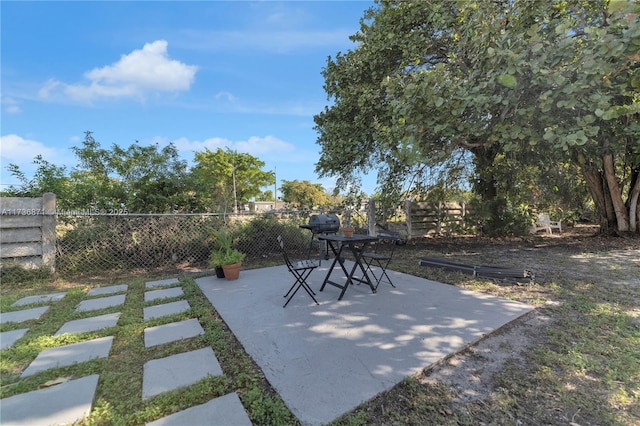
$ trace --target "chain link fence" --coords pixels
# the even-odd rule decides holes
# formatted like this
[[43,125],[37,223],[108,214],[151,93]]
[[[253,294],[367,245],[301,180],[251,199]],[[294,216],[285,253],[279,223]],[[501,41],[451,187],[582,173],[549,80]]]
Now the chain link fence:
[[58,215],[56,227],[56,273],[67,278],[82,276],[98,277],[142,272],[146,273],[195,272],[209,270],[209,259],[215,240],[212,231],[224,228],[233,236],[233,247],[245,253],[243,268],[252,268],[282,264],[283,260],[276,242],[277,235],[282,235],[288,250],[294,257],[305,257],[309,255],[312,233],[298,226],[308,223],[310,215],[316,213],[308,211],[293,211],[281,213],[264,213],[251,215],[197,214],[136,214],[114,215],[107,214],[93,215]]

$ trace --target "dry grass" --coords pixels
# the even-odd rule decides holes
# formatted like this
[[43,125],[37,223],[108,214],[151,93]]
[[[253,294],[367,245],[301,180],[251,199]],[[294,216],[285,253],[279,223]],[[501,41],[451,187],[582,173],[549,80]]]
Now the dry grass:
[[[391,268],[465,288],[531,304],[537,309],[448,359],[382,394],[340,419],[336,424],[506,424],[639,425],[640,418],[640,243],[638,239],[610,238],[594,235],[596,228],[578,227],[559,235],[501,239],[469,238],[447,238],[413,241],[399,249]],[[470,275],[417,265],[420,257],[436,257],[471,265],[486,264],[532,269],[538,277],[534,285],[517,285],[473,279]]]

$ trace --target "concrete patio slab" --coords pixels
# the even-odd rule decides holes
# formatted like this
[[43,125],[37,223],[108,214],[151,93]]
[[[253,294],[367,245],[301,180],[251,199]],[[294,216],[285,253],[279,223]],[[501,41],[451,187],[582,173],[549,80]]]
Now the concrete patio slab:
[[71,321],[66,322],[54,335],[60,335],[66,333],[80,333],[94,331],[116,326],[121,313],[116,313],[108,314]]
[[204,330],[197,319],[191,319],[183,321],[175,322],[144,329],[144,337],[145,347],[150,347],[159,345],[204,334]]
[[5,312],[0,314],[0,324],[9,323],[18,323],[26,321],[40,318],[49,308],[49,306],[43,306],[45,307],[40,307],[10,312]]
[[207,377],[207,375],[218,376],[223,374],[219,363],[211,347],[206,347],[201,349],[187,352],[159,359],[149,361],[144,365],[143,372],[143,381],[142,398],[147,399],[158,394],[196,383],[198,381]]
[[52,368],[61,367],[88,361],[97,358],[107,358],[113,341],[113,335],[84,342],[53,348],[43,350],[22,373],[20,377],[26,377],[46,370]]
[[180,300],[174,302],[143,308],[143,317],[144,321],[148,321],[152,319],[175,314],[180,313],[187,311],[191,308],[189,304],[186,300]]
[[37,303],[46,303],[61,300],[66,294],[66,292],[58,292],[56,293],[51,293],[47,294],[30,296],[22,298],[13,303],[11,306],[22,306]]
[[[394,385],[449,355],[462,349],[502,326],[532,310],[531,306],[388,270],[397,288],[381,285],[374,295],[366,285],[353,285],[347,291],[342,301],[337,300],[340,290],[328,285],[323,292],[318,291],[328,270],[328,265],[313,271],[308,281],[317,294],[319,307],[302,291],[283,309],[283,296],[295,279],[284,266],[243,271],[233,285],[222,283],[215,277],[198,278],[197,284],[250,355],[257,363],[287,405],[303,424],[315,425],[326,424]],[[334,270],[332,280],[338,279],[343,275]]]
[[145,291],[144,298],[145,302],[155,301],[156,300],[172,298],[181,296],[184,294],[181,287],[172,288],[159,290]]
[[86,417],[90,412],[99,377],[98,375],[91,375],[51,387],[5,398],[1,400],[0,423],[4,426],[25,426],[71,424]]
[[117,285],[105,287],[99,287],[93,288],[87,292],[87,296],[95,296],[118,293],[126,291],[129,285],[123,284],[121,285]]
[[126,295],[117,295],[88,300],[84,300],[79,303],[75,310],[77,312],[83,312],[104,309],[108,308],[122,305],[125,301]]
[[163,287],[173,285],[179,283],[179,280],[176,278],[167,278],[169,279],[165,279],[159,280],[146,282],[144,286],[148,289],[150,288]]
[[147,424],[147,426],[172,426],[201,425],[252,426],[252,424],[237,394],[234,392],[214,399],[208,402],[162,418]]
[[5,349],[10,347],[28,331],[26,327],[25,329],[20,329],[3,332],[0,333],[0,349]]

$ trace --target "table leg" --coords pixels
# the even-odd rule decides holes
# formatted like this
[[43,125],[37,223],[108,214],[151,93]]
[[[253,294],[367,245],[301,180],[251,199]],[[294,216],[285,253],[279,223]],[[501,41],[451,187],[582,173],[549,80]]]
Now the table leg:
[[338,251],[331,241],[327,241],[328,246],[334,254],[334,259],[330,266],[326,276],[320,289],[322,292],[327,283],[335,284],[330,281],[329,280],[335,266],[336,262],[340,262],[343,270],[344,270],[344,266],[342,264],[342,259],[341,261],[340,256],[342,249],[342,245]]
[[[367,245],[366,243],[360,248],[353,244],[345,243],[340,244],[339,250],[335,247],[332,241],[327,240],[328,245],[335,256],[327,274],[319,291],[323,291],[327,283],[341,289],[341,292],[338,298],[338,301],[342,299],[348,287],[355,281],[366,283],[371,289],[373,294],[377,292],[367,273],[366,269],[362,263],[362,254]],[[330,277],[334,269],[336,263],[339,263],[342,270],[346,277],[346,282],[342,285],[330,280]],[[345,265],[345,261],[342,256],[342,252],[347,246],[355,258],[355,263],[351,271],[348,271]],[[354,276],[358,266],[363,274],[362,278],[358,278]]]
[[[341,244],[339,249],[337,250],[331,241],[327,241],[335,257],[324,280],[320,290],[322,292],[327,283],[341,289],[341,291],[338,300],[341,300],[345,293],[348,286],[351,282],[350,278],[350,274],[345,265],[344,260],[342,256],[342,251],[344,250],[345,244]],[[330,280],[330,277],[334,269],[336,263],[339,263],[342,270],[347,278],[347,280],[344,285],[340,285],[340,284]]]
[[[352,247],[351,250],[354,256],[355,263],[349,275],[349,279],[348,281],[352,283],[354,279],[355,280],[367,284],[371,289],[373,294],[377,292],[373,284],[366,271],[366,269],[362,263],[362,254],[365,250],[367,245],[366,242],[362,247],[358,248],[356,247]],[[363,274],[361,278],[354,277],[356,270],[359,266]]]

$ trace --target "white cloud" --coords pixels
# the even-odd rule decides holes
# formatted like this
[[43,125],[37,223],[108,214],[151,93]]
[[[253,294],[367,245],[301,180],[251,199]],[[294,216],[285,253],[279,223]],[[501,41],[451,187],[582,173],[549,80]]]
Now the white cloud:
[[[256,136],[252,136],[243,141],[232,141],[226,138],[214,137],[206,139],[202,141],[192,141],[183,137],[172,141],[179,151],[188,152],[204,151],[206,149],[214,151],[219,148],[224,149],[228,148],[241,153],[247,153],[262,159],[266,155],[271,155],[276,156],[294,152],[296,148],[293,144],[281,140],[271,135],[262,137]],[[163,137],[155,137],[152,142],[162,145],[166,145],[169,141]]]
[[[217,137],[205,139],[204,141],[191,141],[188,139],[183,137],[173,141],[173,142],[176,147],[179,151],[185,151],[190,152],[203,151],[206,149],[213,151],[217,150],[219,148],[224,148],[228,146],[232,146],[233,142],[229,140],[222,138]],[[161,140],[166,140],[166,138],[155,138],[156,141]]]
[[86,72],[83,76],[90,82],[86,84],[69,84],[53,79],[46,82],[39,92],[40,97],[47,99],[62,94],[75,101],[89,102],[101,98],[112,98],[131,97],[143,99],[148,93],[185,91],[189,89],[195,77],[198,67],[170,59],[167,52],[168,43],[164,40],[158,40],[151,43],[146,43],[141,50],[135,50],[127,55],[123,55],[118,62]]
[[23,111],[22,110],[18,105],[11,105],[6,107],[5,106],[5,111],[9,114],[17,114]]
[[12,98],[7,97],[3,97],[2,100],[2,105],[4,105],[4,111],[9,114],[18,114],[22,112],[22,109],[18,101]]
[[292,144],[283,141],[273,136],[268,135],[264,137],[251,136],[247,141],[240,141],[235,144],[235,148],[240,152],[245,152],[257,156],[261,154],[269,154],[288,153],[292,152],[296,149]]
[[55,150],[47,147],[40,142],[24,138],[14,134],[8,134],[10,135],[0,136],[1,154],[3,164],[10,163],[14,163],[19,165],[30,164],[36,155],[40,154],[47,160],[55,156]]
[[233,102],[237,99],[235,97],[232,93],[225,91],[221,91],[215,95],[215,99],[217,100],[224,99],[229,102]]

